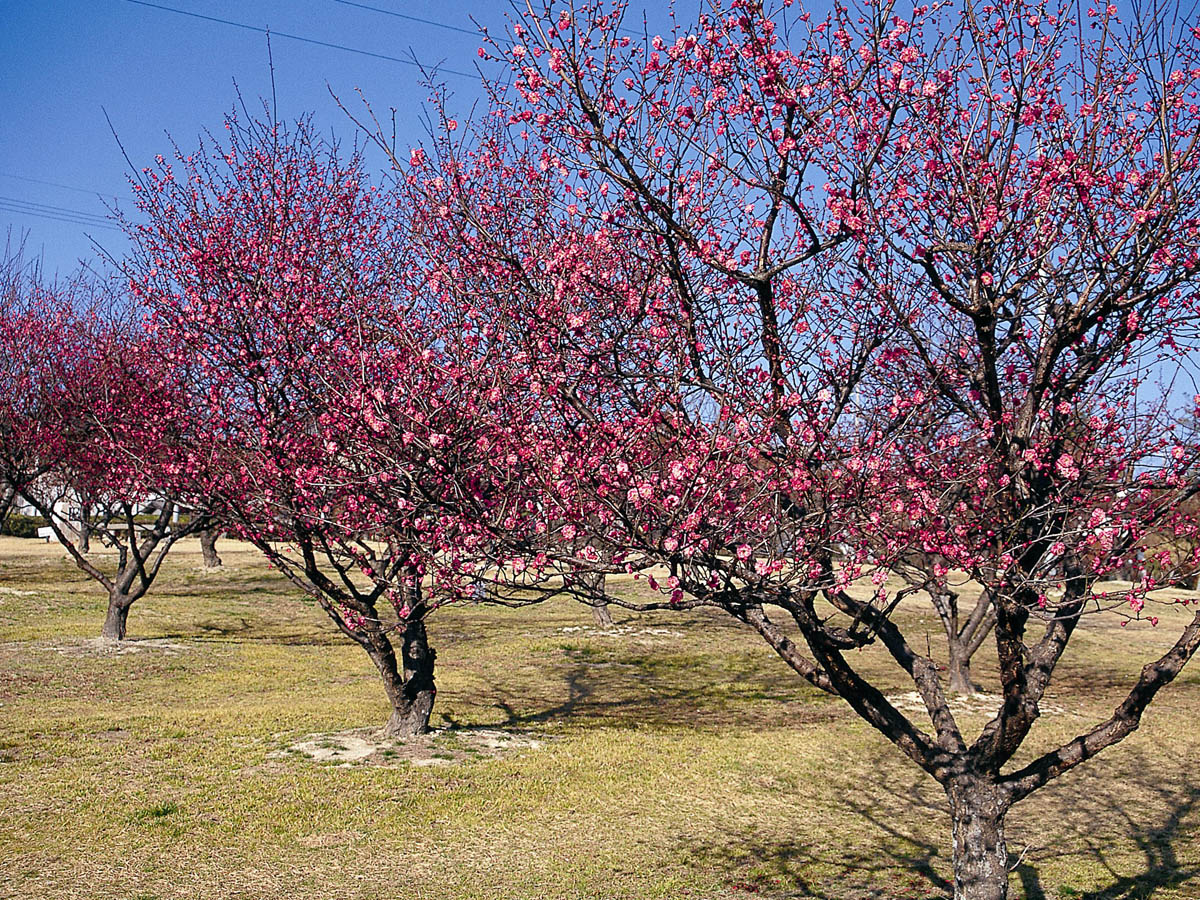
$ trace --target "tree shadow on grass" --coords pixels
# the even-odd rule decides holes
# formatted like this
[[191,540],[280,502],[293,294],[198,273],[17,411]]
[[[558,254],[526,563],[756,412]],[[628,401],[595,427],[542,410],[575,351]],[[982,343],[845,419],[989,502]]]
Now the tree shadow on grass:
[[[1195,834],[1200,827],[1200,773],[1135,754],[1121,761],[1122,774],[1104,779],[1094,774],[1073,799],[1071,815],[1078,843],[1065,854],[1092,861],[1112,881],[1097,889],[1082,891],[1067,885],[1043,886],[1037,870],[1030,862],[1016,866],[1016,874],[1027,900],[1044,900],[1051,897],[1076,897],[1082,900],[1140,900],[1177,895],[1178,891],[1189,889],[1187,896],[1200,897],[1200,851],[1195,846]],[[1135,864],[1129,858],[1135,849],[1139,858]],[[1085,827],[1089,819],[1099,827]]]
[[221,622],[210,621],[196,622],[188,629],[178,629],[160,635],[165,640],[185,641],[201,644],[251,644],[296,647],[330,647],[355,646],[342,635],[332,630],[327,631],[317,630],[289,631],[279,630],[267,623],[252,623],[243,618],[237,621]]
[[[946,851],[910,824],[945,817],[945,810],[930,800],[928,787],[914,780],[880,778],[857,783],[858,798],[846,798],[841,813],[822,812],[817,834],[774,839],[754,834],[742,835],[723,845],[692,843],[681,848],[688,858],[726,873],[731,888],[766,898],[812,898],[818,900],[895,900],[950,897],[953,892]],[[839,776],[830,773],[831,793],[847,791]]]
[[[1152,900],[1200,896],[1200,851],[1195,849],[1195,835],[1200,829],[1200,774],[1134,754],[1062,785],[1011,813],[1008,830],[1012,897],[1027,900]],[[726,829],[723,841],[701,840],[683,843],[678,849],[690,859],[723,872],[731,888],[774,900],[809,898],[816,900],[867,900],[871,898],[946,898],[952,897],[948,811],[938,785],[880,753],[878,761],[860,760],[848,770],[831,771],[826,787],[829,796],[842,798],[844,814],[829,822],[830,811],[821,812],[812,833],[776,838],[749,830]],[[798,821],[813,822],[813,815],[800,815]]]
[[826,722],[845,717],[845,711],[833,700],[787,683],[787,690],[779,690],[779,680],[771,678],[772,660],[762,662],[749,656],[728,659],[720,671],[700,670],[687,655],[671,661],[670,654],[615,651],[612,660],[578,661],[569,658],[571,665],[562,667],[560,679],[529,686],[488,684],[486,691],[476,694],[461,691],[456,697],[481,707],[490,707],[503,713],[502,728],[561,722],[596,724],[633,728],[682,726],[760,728]]

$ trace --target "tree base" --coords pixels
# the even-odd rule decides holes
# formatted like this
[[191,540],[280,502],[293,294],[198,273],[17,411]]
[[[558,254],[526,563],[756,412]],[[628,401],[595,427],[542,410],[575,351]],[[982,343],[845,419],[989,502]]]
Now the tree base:
[[947,793],[951,806],[953,842],[954,900],[1008,900],[1008,858],[1004,832],[1004,819],[1007,808],[992,785],[978,778],[968,777],[947,785]]
[[126,638],[129,607],[110,600],[104,624],[102,628],[100,637],[102,641],[116,643],[123,642]]
[[408,709],[394,709],[380,734],[386,738],[405,738],[421,736],[428,733],[434,698],[432,692],[422,692],[410,705]]

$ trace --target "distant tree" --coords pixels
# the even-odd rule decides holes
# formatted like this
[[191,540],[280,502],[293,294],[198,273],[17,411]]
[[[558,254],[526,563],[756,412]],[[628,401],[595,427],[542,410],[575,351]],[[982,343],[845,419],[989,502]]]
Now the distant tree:
[[[203,515],[184,523],[175,521],[175,506],[157,493],[170,481],[170,452],[177,395],[162,375],[150,336],[124,309],[87,280],[48,285],[30,281],[21,299],[4,307],[0,333],[9,381],[0,404],[0,453],[6,481],[23,500],[37,510],[78,567],[108,593],[108,607],[101,637],[113,641],[125,640],[129,608],[149,591],[171,546],[202,524]],[[96,541],[116,559],[89,557],[90,543]]]
[[608,629],[613,627],[614,623],[608,601],[606,578],[605,572],[581,573],[576,577],[580,586],[580,593],[586,604],[591,607],[595,624],[602,628]]
[[216,541],[220,534],[219,526],[213,526],[199,532],[203,566],[207,569],[220,568],[223,564],[216,548]]
[[4,479],[0,479],[0,525],[4,522],[12,508],[16,496],[16,492],[14,487]]
[[123,266],[137,297],[148,306],[188,389],[191,444],[184,454],[193,495],[214,500],[233,535],[253,543],[285,576],[315,599],[340,632],[363,648],[378,670],[392,708],[384,733],[405,737],[427,731],[435,695],[435,655],[425,623],[445,603],[477,595],[476,587],[497,569],[490,526],[506,516],[502,481],[520,439],[489,440],[474,424],[478,406],[499,395],[505,372],[488,364],[485,340],[468,318],[427,305],[437,287],[410,277],[400,207],[369,183],[358,157],[342,159],[336,147],[319,142],[304,121],[292,127],[230,118],[227,145],[204,144],[198,151],[144,171],[136,189],[148,224],[128,226],[137,248]]
[[[25,258],[23,244],[14,240],[10,231],[0,263],[0,328],[4,329],[0,341],[5,352],[0,356],[0,374],[12,388],[9,401],[3,404],[0,415],[0,525],[4,522],[18,499],[17,487],[24,480],[36,476],[37,463],[28,452],[22,436],[19,395],[32,387],[30,381],[34,372],[45,360],[41,347],[20,344],[20,337],[30,324],[29,296],[40,282],[39,270]],[[38,337],[47,337],[39,332]]]
[[[953,520],[963,504],[980,502],[975,464],[987,445],[978,437],[973,439],[936,404],[927,404],[923,410],[912,412],[905,423],[906,441],[896,452],[904,467],[903,487],[893,491],[890,504],[881,504],[880,527],[872,530],[874,553],[891,560],[890,569],[912,589],[927,597],[941,625],[946,642],[946,680],[949,691],[959,694],[974,694],[979,686],[972,677],[971,660],[985,645],[997,618],[992,594],[980,590],[971,602],[961,603],[963,595],[976,593],[971,571],[955,568],[967,564],[965,559],[948,551],[946,546],[914,531],[911,510],[929,503],[935,504],[943,521]],[[910,546],[904,552],[896,553],[898,534],[908,535]]]

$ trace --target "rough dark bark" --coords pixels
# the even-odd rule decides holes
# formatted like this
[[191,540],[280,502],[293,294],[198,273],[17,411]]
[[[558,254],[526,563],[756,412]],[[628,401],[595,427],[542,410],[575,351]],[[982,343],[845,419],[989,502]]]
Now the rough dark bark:
[[[406,576],[410,580],[402,587],[404,615],[396,625],[385,625],[376,607],[379,591],[359,591],[350,580],[341,559],[324,546],[321,551],[325,562],[341,573],[341,583],[334,582],[318,562],[316,545],[305,530],[298,528],[298,547],[304,567],[302,572],[294,567],[289,554],[279,553],[273,544],[259,536],[253,538],[256,545],[298,586],[312,594],[340,632],[363,648],[377,668],[391,707],[391,713],[381,732],[384,737],[408,737],[427,733],[435,697],[434,670],[436,654],[429,646],[423,619],[428,610],[423,601],[418,572],[409,570]],[[403,645],[399,659],[390,636],[399,632]]]
[[[409,623],[404,633],[402,651],[404,666],[404,695],[407,705],[401,710],[394,710],[386,731],[404,736],[426,733],[429,729],[429,722],[436,695],[434,679],[435,651],[429,646],[424,621],[418,620]],[[400,721],[396,721],[397,713],[401,714]]]
[[126,636],[128,613],[134,599],[119,591],[115,590],[110,592],[108,606],[105,621],[100,635],[103,640],[117,642],[125,640]]
[[427,733],[436,694],[434,679],[435,651],[429,646],[419,599],[419,587],[413,590],[415,602],[412,606],[413,614],[407,621],[402,634],[401,664],[385,631],[377,622],[369,622],[363,645],[380,673],[392,710],[382,732],[384,736],[405,738]]
[[838,692],[829,678],[812,660],[806,657],[798,646],[776,625],[766,615],[761,605],[748,605],[731,613],[737,618],[753,626],[779,656],[801,676],[819,689],[836,695]]
[[1014,800],[1022,799],[1054,778],[1091,758],[1101,751],[1121,741],[1140,726],[1141,716],[1159,691],[1174,680],[1200,648],[1200,612],[1197,612],[1174,646],[1158,659],[1145,665],[1139,677],[1124,700],[1109,719],[1004,778],[1004,783]]
[[216,542],[218,535],[218,529],[214,527],[199,531],[199,536],[204,568],[208,569],[222,567],[222,561],[216,550]]
[[1004,794],[993,785],[979,778],[969,776],[950,781],[945,787],[951,809],[955,900],[1008,900],[1008,857],[1004,834],[1004,820],[1007,804]]
[[365,649],[380,674],[392,711],[382,733],[387,736],[407,736],[411,733],[420,733],[407,730],[407,720],[408,704],[404,692],[404,680],[399,667],[394,649],[386,637],[381,632],[369,636]]
[[435,652],[428,646],[424,624],[418,621],[409,623],[403,637],[404,669],[400,670],[394,650],[385,635],[380,634],[371,640],[367,651],[380,673],[392,710],[382,732],[384,736],[406,738],[427,733],[436,693],[433,676]]

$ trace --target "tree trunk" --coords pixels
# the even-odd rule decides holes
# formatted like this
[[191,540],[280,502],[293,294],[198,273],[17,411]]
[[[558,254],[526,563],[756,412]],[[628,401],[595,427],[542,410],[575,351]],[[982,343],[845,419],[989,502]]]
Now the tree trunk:
[[598,601],[592,608],[595,622],[597,626],[606,630],[614,627],[614,623],[609,608],[607,601]]
[[14,487],[6,481],[0,481],[0,526],[4,523],[15,502],[16,496],[16,492]]
[[222,567],[222,561],[216,550],[216,542],[218,535],[218,529],[215,527],[199,531],[199,536],[204,568],[208,569]]
[[953,693],[965,695],[975,694],[978,689],[971,678],[970,656],[959,641],[951,641],[949,648],[948,673],[949,688]]
[[[426,629],[423,620],[409,622],[404,634],[402,651],[404,663],[404,694],[408,704],[403,712],[403,721],[396,724],[401,736],[425,734],[429,729],[429,723],[436,694],[434,679],[435,652],[428,644]],[[399,711],[394,709],[393,720]],[[393,724],[389,721],[389,731]]]
[[425,627],[421,620],[412,620],[404,630],[402,655],[405,663],[401,670],[392,645],[381,629],[368,635],[367,651],[380,673],[392,710],[382,734],[387,737],[409,737],[427,733],[436,692],[434,681],[434,665],[436,654],[428,645]]
[[952,813],[954,900],[1008,900],[1008,859],[1003,827],[1007,806],[992,785],[977,777],[967,777],[950,782],[946,787]]
[[599,628],[611,629],[614,625],[609,606],[605,597],[606,580],[605,573],[589,573],[579,576],[580,580],[588,590],[589,601],[593,612],[594,621]]
[[125,640],[128,614],[132,601],[129,597],[119,592],[113,591],[110,595],[108,608],[101,634],[102,640],[118,642]]

